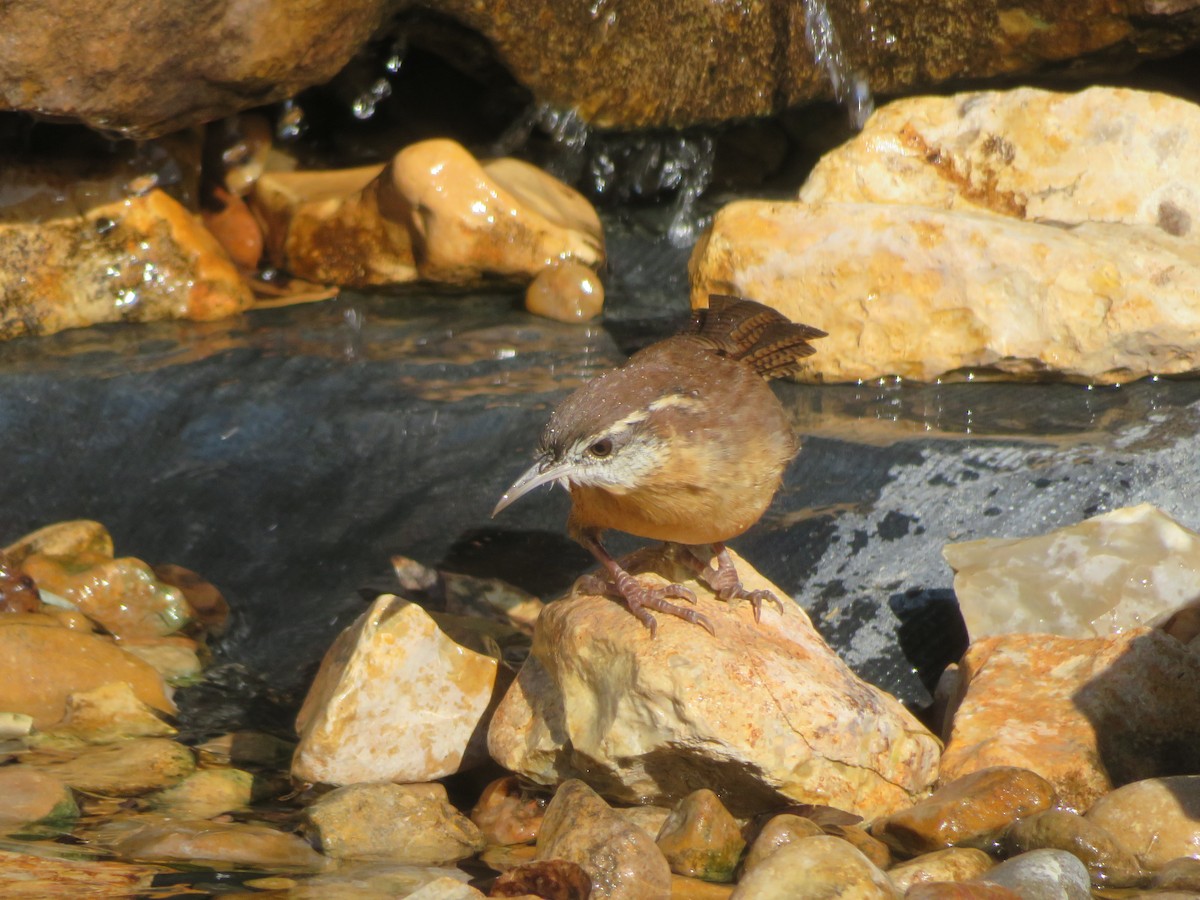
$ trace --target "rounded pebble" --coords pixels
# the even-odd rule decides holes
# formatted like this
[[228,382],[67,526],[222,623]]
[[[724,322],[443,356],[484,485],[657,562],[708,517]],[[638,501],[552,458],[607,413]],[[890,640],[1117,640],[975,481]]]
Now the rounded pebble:
[[574,262],[564,262],[542,270],[527,287],[525,306],[529,312],[559,321],[571,323],[584,323],[596,317],[603,308],[604,292],[602,283],[596,273],[588,267]]

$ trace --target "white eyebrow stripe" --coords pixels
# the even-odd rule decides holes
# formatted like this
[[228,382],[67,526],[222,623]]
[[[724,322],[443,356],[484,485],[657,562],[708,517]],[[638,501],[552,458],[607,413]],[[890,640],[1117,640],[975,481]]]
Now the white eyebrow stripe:
[[695,408],[701,406],[700,401],[695,397],[690,395],[675,393],[660,398],[655,400],[648,407],[649,411],[656,411],[669,408]]

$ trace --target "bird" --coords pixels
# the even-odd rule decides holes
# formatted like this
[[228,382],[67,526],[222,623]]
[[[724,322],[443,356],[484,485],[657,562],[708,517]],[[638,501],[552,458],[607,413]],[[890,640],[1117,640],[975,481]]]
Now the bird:
[[[697,308],[685,330],[637,351],[625,363],[589,381],[555,407],[539,440],[536,462],[509,487],[492,512],[493,517],[538,486],[555,483],[570,491],[572,503],[567,533],[594,556],[608,575],[605,585],[654,636],[658,624],[651,610],[683,619],[716,634],[707,616],[671,601],[697,602],[693,592],[681,584],[645,586],[603,547],[601,535],[610,529],[686,547],[682,557],[722,601],[749,600],[758,622],[764,600],[783,607],[773,592],[745,590],[724,544],[753,526],[767,510],[799,445],[784,409],[767,381],[798,372],[800,360],[816,351],[809,342],[828,335],[818,328],[793,322],[777,311],[753,300],[711,293],[707,308]],[[707,545],[712,559],[696,552]]]

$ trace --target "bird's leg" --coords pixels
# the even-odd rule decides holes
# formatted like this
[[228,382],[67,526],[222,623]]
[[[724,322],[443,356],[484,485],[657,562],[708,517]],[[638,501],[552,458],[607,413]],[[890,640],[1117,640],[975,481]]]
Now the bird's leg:
[[756,622],[760,621],[763,601],[768,601],[776,605],[780,612],[783,613],[783,604],[775,594],[768,590],[746,590],[742,584],[726,548],[723,543],[712,543],[712,548],[716,565],[715,569],[688,549],[688,556],[699,578],[707,584],[719,598],[727,602],[739,599],[750,600]]
[[697,600],[692,591],[680,584],[670,584],[653,587],[643,586],[635,576],[622,567],[601,545],[598,531],[594,529],[581,529],[572,535],[578,542],[592,553],[607,571],[611,580],[606,585],[624,600],[631,613],[649,629],[652,639],[656,633],[657,621],[647,610],[652,609],[698,625],[715,635],[715,631],[710,621],[699,612],[669,602],[667,598],[684,600],[693,603]]

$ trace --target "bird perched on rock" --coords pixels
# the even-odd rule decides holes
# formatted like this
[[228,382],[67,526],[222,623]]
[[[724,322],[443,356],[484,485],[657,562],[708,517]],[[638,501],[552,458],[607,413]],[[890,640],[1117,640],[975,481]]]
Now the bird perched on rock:
[[573,503],[567,526],[570,535],[597,558],[632,613],[654,633],[657,624],[649,609],[675,616],[714,631],[710,622],[697,611],[669,602],[675,598],[695,603],[694,593],[680,584],[648,587],[621,566],[600,543],[601,532],[612,528],[642,537],[692,546],[711,545],[717,567],[693,553],[686,554],[698,574],[722,600],[750,599],[757,621],[764,600],[780,603],[769,591],[746,591],[723,544],[746,531],[764,514],[798,445],[783,408],[766,381],[797,371],[799,360],[815,352],[809,341],[825,336],[825,332],[794,322],[756,301],[711,294],[708,308],[695,310],[689,329],[640,350],[621,366],[601,374],[565,399],[553,412],[540,440],[537,462],[508,489],[493,511],[493,516],[536,487],[555,482],[569,490]]

